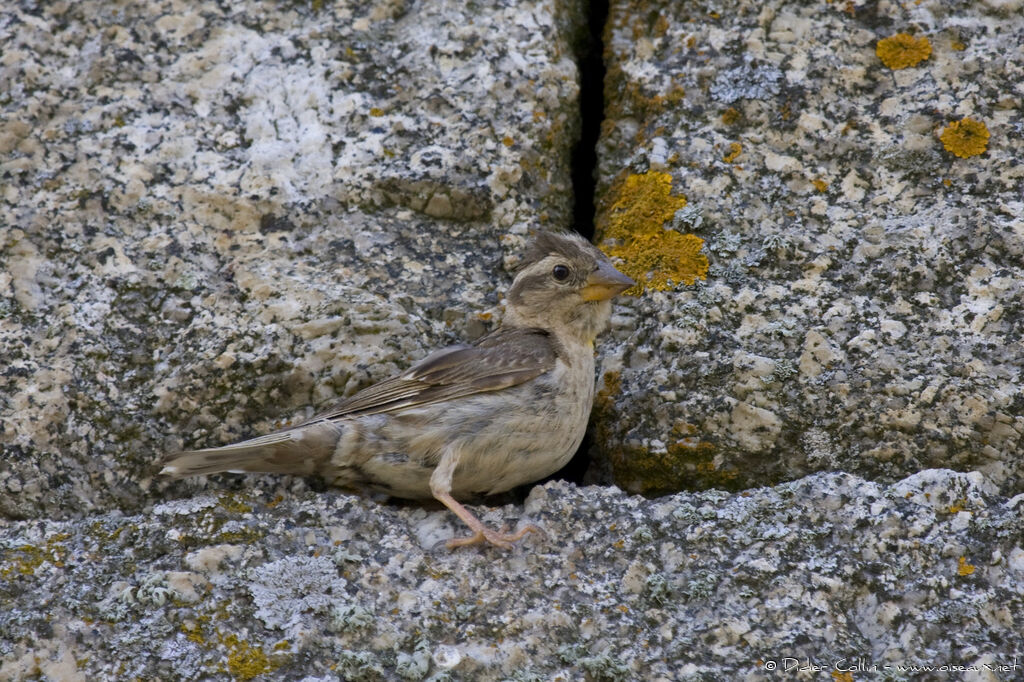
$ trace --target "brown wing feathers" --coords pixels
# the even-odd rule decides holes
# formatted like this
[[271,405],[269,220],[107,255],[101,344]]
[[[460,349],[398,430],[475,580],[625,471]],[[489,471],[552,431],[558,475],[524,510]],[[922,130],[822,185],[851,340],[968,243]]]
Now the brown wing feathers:
[[308,422],[389,411],[410,406],[431,404],[439,401],[507,388],[537,377],[553,367],[556,357],[554,340],[543,329],[498,329],[482,338],[473,346],[460,346],[433,354],[402,374],[369,387],[316,416]]

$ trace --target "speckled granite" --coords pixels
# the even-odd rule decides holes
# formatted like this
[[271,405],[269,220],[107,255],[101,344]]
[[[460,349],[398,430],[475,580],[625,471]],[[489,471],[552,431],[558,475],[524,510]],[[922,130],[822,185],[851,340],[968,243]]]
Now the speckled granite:
[[826,672],[799,679],[830,679],[828,673],[854,671],[853,679],[966,679],[901,673],[898,665],[975,666],[974,680],[1012,679],[1013,674],[986,671],[985,666],[1024,666],[1024,496],[1001,498],[981,475],[930,469],[888,487],[846,474],[817,474],[796,482],[734,494],[712,491],[649,500],[607,488],[578,488],[560,481],[535,488],[525,505],[482,510],[489,524],[539,522],[550,537],[532,537],[509,552],[491,549],[450,552],[432,547],[461,529],[446,511],[387,507],[334,491],[318,494],[256,485],[238,494],[213,494],[161,503],[139,515],[107,513],[86,520],[16,522],[0,530],[0,677],[7,679],[544,680],[798,679],[779,672],[789,666],[818,665]]
[[[650,493],[712,486],[736,489],[794,478],[812,471],[843,470],[888,482],[930,466],[982,471],[1011,495],[1024,489],[1024,350],[1024,163],[1024,5],[1020,2],[722,2],[707,4],[613,0],[607,37],[607,113],[600,150],[598,227],[607,249],[650,263],[650,289],[620,310],[616,339],[605,344],[605,386],[595,447],[607,475],[629,490]],[[676,285],[704,267],[707,277]],[[699,254],[692,250],[694,236],[704,241]]]
[[[478,334],[500,314],[498,290],[527,229],[569,222],[567,159],[577,125],[572,43],[580,18],[566,3],[192,3],[7,3],[0,16],[0,680],[349,680],[1014,679],[1024,667],[1024,497],[1020,492],[1022,223],[1021,2],[907,4],[613,3],[608,46],[608,110],[601,150],[599,230],[607,249],[642,270],[645,292],[620,308],[602,352],[603,388],[595,409],[595,477],[649,493],[692,487],[747,487],[743,492],[681,492],[658,500],[558,482],[535,488],[524,505],[477,509],[487,525],[541,524],[548,537],[530,536],[512,550],[439,548],[463,528],[442,508],[384,505],[298,479],[255,477],[163,484],[152,478],[159,453],[258,433],[397,370],[432,347]],[[862,473],[817,473],[770,488],[750,487],[827,468]],[[889,37],[895,53],[876,54],[877,40]]]
[[139,507],[153,488],[154,463],[167,450],[223,443],[262,431],[395,372],[434,348],[478,335],[491,323],[512,262],[529,229],[568,226],[572,203],[568,165],[578,126],[577,77],[573,48],[581,16],[574,3],[277,2],[7,3],[0,9],[0,444],[0,516],[21,518]]

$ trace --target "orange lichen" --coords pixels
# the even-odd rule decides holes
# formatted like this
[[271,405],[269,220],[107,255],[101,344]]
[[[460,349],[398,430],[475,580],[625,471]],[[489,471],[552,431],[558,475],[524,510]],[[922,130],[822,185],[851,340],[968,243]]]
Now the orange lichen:
[[984,123],[967,117],[959,121],[955,121],[946,126],[940,135],[940,140],[947,151],[961,158],[967,158],[981,154],[986,151],[990,134]]
[[376,107],[372,107],[369,111],[370,116],[375,117],[380,117],[384,115],[383,109]]
[[811,181],[813,185],[817,191],[823,193],[827,191],[829,186],[828,182],[821,178],[816,178]]
[[957,571],[959,576],[967,576],[973,574],[977,568],[973,565],[969,564],[964,556],[960,556],[958,560],[958,567]]
[[664,36],[667,32],[670,26],[668,19],[663,15],[659,15],[654,24],[652,32],[654,36],[659,38]]
[[647,289],[666,290],[681,282],[691,286],[699,278],[705,278],[709,265],[707,257],[701,251],[705,242],[694,234],[683,234],[664,226],[678,210],[686,206],[686,197],[672,195],[672,178],[668,173],[648,172],[641,174],[631,174],[617,181],[607,193],[606,208],[601,211],[598,220],[598,243],[610,257],[623,259],[619,269],[637,281],[637,285],[626,292],[635,296]]
[[723,161],[727,163],[732,163],[742,152],[742,145],[737,142],[731,142],[730,145],[730,152],[723,157]]
[[876,54],[887,67],[894,70],[902,69],[914,66],[930,57],[932,49],[927,37],[916,38],[906,33],[900,33],[893,36],[879,40],[876,46]]
[[733,107],[729,107],[722,113],[721,118],[722,122],[726,125],[731,125],[739,121],[741,115],[739,111]]

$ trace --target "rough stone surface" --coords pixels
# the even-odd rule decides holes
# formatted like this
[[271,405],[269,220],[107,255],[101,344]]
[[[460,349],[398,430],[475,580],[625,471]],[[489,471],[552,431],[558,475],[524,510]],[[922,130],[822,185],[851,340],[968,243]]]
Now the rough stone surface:
[[[715,486],[739,489],[823,470],[842,470],[889,482],[929,466],[982,471],[1009,494],[1024,491],[1024,460],[1019,456],[1024,432],[1024,316],[1024,114],[1024,15],[1020,3],[898,2],[768,3],[731,0],[709,4],[612,1],[605,48],[608,74],[599,179],[599,237],[649,228],[648,243],[605,242],[604,247],[637,259],[679,242],[678,231],[700,236],[710,266],[705,280],[649,291],[621,307],[615,342],[606,345],[605,384],[596,450],[607,474],[631,491],[650,493]],[[878,41],[902,33],[927,38],[931,56],[909,68],[890,70],[875,53]],[[962,158],[946,149],[944,130],[966,117],[984,124],[990,135],[984,154]],[[679,283],[698,257],[683,248],[665,271]]]
[[[807,679],[853,670],[855,679],[1011,679],[984,666],[1024,666],[1024,496],[1002,499],[981,475],[929,469],[888,487],[846,474],[819,474],[791,483],[734,494],[708,490],[651,500],[606,488],[578,488],[562,481],[535,488],[525,505],[481,510],[488,524],[539,523],[549,537],[532,536],[509,552],[489,548],[449,552],[434,545],[462,530],[446,511],[388,507],[335,491],[319,494],[254,485],[237,494],[214,494],[165,502],[134,516],[111,512],[82,520],[16,522],[0,530],[0,677],[7,679],[215,679],[344,680],[362,679],[567,680],[796,679],[771,666],[816,665],[826,670]],[[911,665],[976,667],[974,676],[924,677],[898,668]]]
[[311,408],[384,378],[436,348],[486,331],[524,233],[538,227],[567,227],[572,205],[568,161],[578,126],[577,73],[572,49],[581,16],[571,3],[298,3],[165,2],[6,3],[0,11],[0,428],[0,515],[19,518],[138,507],[152,488],[155,461],[168,450],[224,443],[266,430]]
[[[606,45],[608,113],[601,145],[598,228],[606,249],[643,274],[645,292],[620,306],[602,353],[602,390],[595,408],[593,477],[662,499],[554,481],[534,489],[523,505],[475,509],[489,526],[542,525],[512,550],[442,547],[465,529],[443,508],[386,505],[295,478],[217,476],[169,485],[152,478],[161,452],[253,436],[401,369],[436,346],[476,336],[500,316],[500,288],[528,229],[567,226],[571,207],[567,162],[578,125],[574,43],[582,18],[569,2],[157,3],[4,3],[0,20],[0,680],[349,680],[1016,679],[1024,665],[1024,568],[1021,357],[1023,20],[1020,3],[613,3]],[[991,136],[955,145],[953,156],[951,122],[981,121]],[[882,64],[876,41],[902,33],[903,53]]]

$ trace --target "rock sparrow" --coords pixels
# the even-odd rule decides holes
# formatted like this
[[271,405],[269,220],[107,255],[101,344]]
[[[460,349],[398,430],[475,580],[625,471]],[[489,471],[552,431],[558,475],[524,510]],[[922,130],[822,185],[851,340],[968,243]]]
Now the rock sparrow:
[[594,340],[609,322],[612,298],[635,283],[615,269],[603,253],[576,233],[540,233],[532,243],[508,293],[503,325],[471,344],[453,346],[435,352],[397,376],[368,387],[301,424],[232,445],[169,455],[161,473],[181,477],[227,471],[319,475],[335,486],[366,488],[398,497],[416,499],[437,498],[473,530],[473,535],[448,541],[449,548],[484,542],[505,548],[537,527],[530,525],[511,535],[489,529],[458,501],[503,492],[554,473],[569,461],[584,436],[594,396]]

